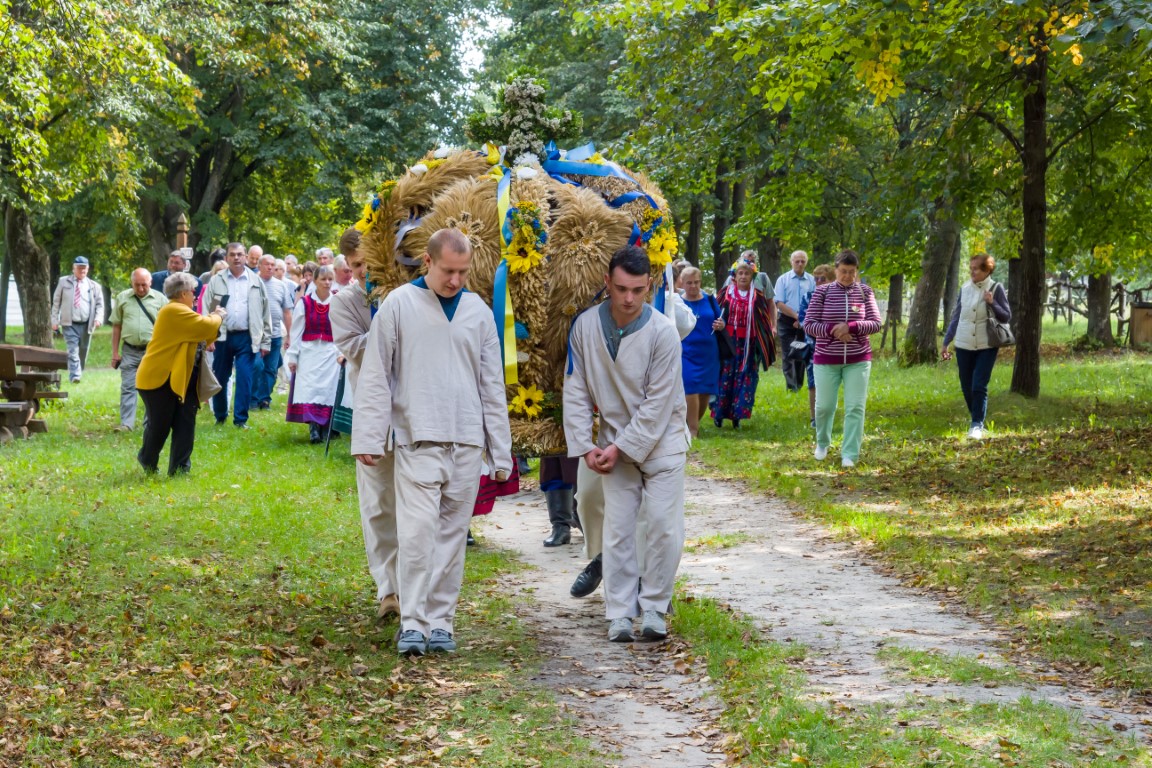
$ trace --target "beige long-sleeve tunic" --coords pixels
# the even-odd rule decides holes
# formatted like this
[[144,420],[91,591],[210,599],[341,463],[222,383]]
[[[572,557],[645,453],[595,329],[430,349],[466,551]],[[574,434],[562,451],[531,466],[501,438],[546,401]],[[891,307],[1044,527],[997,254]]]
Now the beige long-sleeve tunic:
[[[614,444],[631,460],[638,463],[687,451],[686,406],[681,370],[681,344],[675,325],[663,315],[653,312],[650,319],[640,330],[621,339],[615,361],[609,352],[597,310],[583,312],[575,323],[569,340],[572,357],[572,371],[565,379],[563,395],[564,425],[569,457],[583,456],[594,448]],[[597,441],[593,441],[593,406],[600,410],[600,426]]]
[[347,381],[351,392],[355,395],[358,377],[362,364],[372,319],[368,298],[364,289],[358,282],[354,282],[331,298],[329,316],[332,329],[334,343],[346,360]]
[[390,292],[372,320],[355,393],[355,415],[352,438],[352,454],[382,455],[394,430],[396,446],[425,441],[469,445],[483,448],[494,471],[511,472],[511,439],[499,343],[492,311],[474,293],[463,292],[450,322],[433,290],[409,283]]

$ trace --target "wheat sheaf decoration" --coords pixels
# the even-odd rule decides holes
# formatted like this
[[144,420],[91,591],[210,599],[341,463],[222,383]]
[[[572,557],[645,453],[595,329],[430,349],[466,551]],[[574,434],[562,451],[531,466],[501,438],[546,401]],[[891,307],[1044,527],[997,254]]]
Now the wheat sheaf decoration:
[[505,376],[514,451],[526,457],[565,454],[561,404],[568,332],[574,317],[596,301],[611,254],[628,243],[646,248],[656,278],[677,254],[678,241],[666,200],[648,177],[605,159],[591,144],[564,150],[555,142],[574,139],[579,132],[579,118],[544,105],[546,87],[535,77],[518,77],[504,86],[498,99],[499,112],[472,116],[467,131],[479,148],[433,150],[381,185],[355,226],[362,232],[361,249],[366,259],[373,299],[380,300],[391,290],[416,278],[423,271],[422,257],[431,234],[444,227],[459,229],[471,242],[474,257],[467,287],[493,308],[505,356]]

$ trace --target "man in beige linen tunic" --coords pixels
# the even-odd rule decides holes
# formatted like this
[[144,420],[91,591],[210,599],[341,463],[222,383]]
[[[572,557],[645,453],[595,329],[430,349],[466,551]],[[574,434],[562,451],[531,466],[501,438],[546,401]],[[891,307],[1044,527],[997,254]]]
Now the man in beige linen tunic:
[[[361,520],[369,571],[377,587],[377,616],[382,618],[399,613],[397,564],[397,543],[394,475],[394,452],[388,450],[373,467],[357,461],[356,476]],[[341,239],[341,247],[352,270],[353,279],[348,288],[332,296],[329,313],[334,342],[346,361],[346,382],[354,400],[372,319],[370,301],[365,289],[366,272],[364,258],[358,251],[360,233],[353,228],[345,232]]]
[[[640,248],[628,247],[613,255],[605,281],[609,300],[579,316],[570,336],[571,365],[564,383],[564,422],[569,455],[582,457],[589,468],[604,477],[603,569],[610,640],[633,641],[632,619],[643,615],[642,636],[656,640],[667,634],[664,616],[668,612],[684,540],[684,473],[687,447],[686,410],[681,371],[681,345],[675,325],[643,301],[651,286],[648,257]],[[648,529],[642,542],[636,539],[637,516],[646,497]],[[593,407],[600,411],[598,440],[593,441]],[[642,552],[643,574],[637,562],[638,548]]]
[[373,320],[355,393],[352,452],[360,463],[374,466],[394,442],[401,633],[397,648],[400,653],[418,655],[428,651],[454,651],[453,622],[463,576],[466,537],[485,455],[496,481],[503,482],[511,471],[511,441],[501,355],[493,313],[477,295],[463,290],[471,264],[471,246],[458,230],[444,229],[432,234],[424,258],[428,275],[393,290],[382,303]]

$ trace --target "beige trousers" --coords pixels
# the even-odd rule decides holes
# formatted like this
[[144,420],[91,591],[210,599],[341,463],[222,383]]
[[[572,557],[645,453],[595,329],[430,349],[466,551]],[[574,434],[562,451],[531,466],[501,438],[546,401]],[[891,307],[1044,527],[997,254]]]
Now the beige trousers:
[[[578,469],[576,492],[577,505],[585,542],[584,547],[585,555],[589,561],[601,554],[603,549],[604,496],[604,477],[590,469],[581,457]],[[636,534],[637,541],[645,541],[647,534],[646,503],[642,503],[637,521]],[[644,558],[645,552],[643,548],[638,548],[637,557],[639,571],[643,572],[645,562]]]
[[463,577],[467,533],[478,490],[482,463],[482,448],[452,443],[419,442],[395,448],[396,517],[399,548],[398,563],[402,631],[417,630],[427,637],[433,629],[444,629],[451,633]]
[[356,474],[361,520],[369,571],[377,587],[376,597],[377,601],[390,594],[398,594],[397,557],[398,546],[394,476],[395,453],[385,453],[373,468],[356,462]]
[[[684,543],[684,512],[685,454],[678,454],[637,463],[620,457],[611,473],[604,476],[603,569],[607,618],[638,617],[645,609],[668,613]],[[646,502],[647,528],[642,537],[637,532],[641,507]],[[644,567],[639,566],[638,553],[643,553]]]

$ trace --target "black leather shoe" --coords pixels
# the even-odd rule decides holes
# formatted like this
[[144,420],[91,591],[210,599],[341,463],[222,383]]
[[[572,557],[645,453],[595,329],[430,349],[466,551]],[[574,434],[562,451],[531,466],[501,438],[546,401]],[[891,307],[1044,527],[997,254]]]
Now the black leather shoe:
[[554,547],[569,544],[571,540],[570,527],[568,526],[554,525],[551,534],[542,544],[546,547]]
[[576,578],[570,589],[571,596],[578,598],[583,598],[593,593],[600,586],[602,579],[602,560],[601,555],[597,555]]
[[470,528],[467,533],[466,544],[468,546],[472,546],[476,545],[476,541],[472,534]]
[[323,442],[323,436],[319,427],[314,424],[309,424],[310,436],[310,444],[318,444]]

